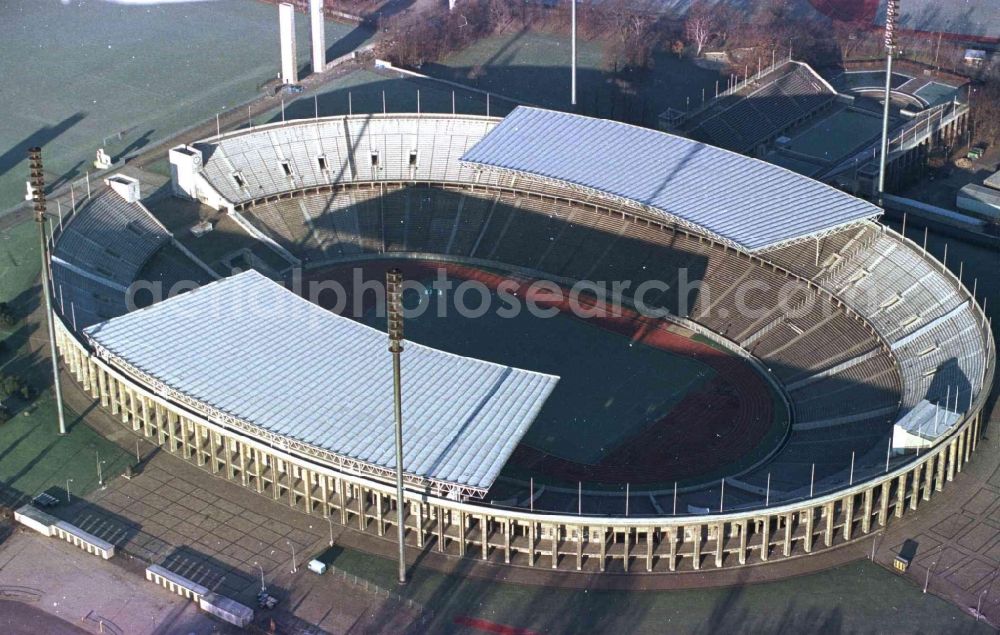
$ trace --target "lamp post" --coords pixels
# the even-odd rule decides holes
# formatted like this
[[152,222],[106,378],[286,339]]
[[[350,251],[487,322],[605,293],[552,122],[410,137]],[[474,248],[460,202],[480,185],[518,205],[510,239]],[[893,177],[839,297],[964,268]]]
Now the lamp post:
[[397,523],[399,548],[398,579],[399,584],[406,584],[405,543],[405,507],[403,481],[402,399],[401,394],[401,359],[403,335],[402,273],[397,267],[387,271],[387,285],[386,292],[387,298],[389,350],[392,354],[394,401],[397,504]]
[[571,0],[571,105],[576,106],[577,102],[577,50],[577,35],[576,0]]
[[292,558],[292,566],[291,573],[297,573],[297,568],[295,548],[293,543],[289,540],[286,539],[286,543],[290,546],[291,550]]
[[70,504],[71,502],[70,483],[74,482],[74,479],[70,478],[69,477],[66,481],[67,504]]
[[41,272],[42,286],[42,294],[44,298],[51,361],[59,427],[59,434],[63,436],[67,433],[63,408],[60,379],[58,369],[58,355],[55,342],[55,336],[49,284],[50,280],[50,266],[47,242],[45,232],[47,222],[44,186],[44,173],[40,146],[29,149],[29,173],[34,205],[35,219],[38,224],[39,230],[42,264]]
[[95,450],[96,458],[96,466],[99,483],[99,486],[104,490],[105,486],[103,479],[103,475],[102,466],[105,462],[100,459],[99,450]]
[[266,593],[266,587],[264,579],[264,572],[262,566],[256,561],[253,563],[258,567],[260,571],[261,581],[261,593]]
[[886,75],[882,129],[880,165],[878,187],[879,204],[884,206],[885,180],[887,167],[888,145],[888,131],[891,95],[892,65],[894,50],[896,46],[894,31],[895,21],[899,12],[900,0],[887,0],[886,21],[884,35],[884,43],[887,53]]
[[941,549],[943,548],[943,544],[938,546],[938,551],[935,558],[930,566],[927,570],[925,577],[925,583],[923,589],[923,593],[926,594],[928,590],[929,584],[929,579],[936,564],[937,558],[940,554]]

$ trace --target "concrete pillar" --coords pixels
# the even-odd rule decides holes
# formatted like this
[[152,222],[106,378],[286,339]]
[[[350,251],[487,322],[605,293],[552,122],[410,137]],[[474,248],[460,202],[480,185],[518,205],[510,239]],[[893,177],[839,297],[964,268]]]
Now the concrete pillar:
[[263,461],[262,456],[263,452],[258,449],[255,452],[255,458],[254,460],[255,466],[256,486],[258,493],[263,493],[264,484],[263,481]]
[[716,540],[715,561],[715,565],[717,568],[721,568],[723,563],[723,555],[725,540],[725,522],[719,522],[716,527]]
[[806,553],[812,552],[813,541],[815,509],[811,507],[804,511],[805,517],[805,536],[804,549]]
[[968,428],[964,428],[959,434],[957,439],[958,445],[957,454],[956,469],[958,473],[961,473],[963,468],[963,464],[965,460],[965,434]]
[[934,467],[934,457],[931,457],[926,463],[924,467],[925,478],[923,495],[922,496],[924,501],[929,501],[933,485]]
[[[209,452],[211,467],[211,471],[214,473],[218,473],[219,469],[218,462],[218,445],[217,434],[213,431],[209,429]],[[277,486],[278,479],[276,466],[274,461],[272,459],[272,471],[275,494],[275,499],[277,499],[277,492],[279,488]]]
[[128,409],[128,403],[126,387],[123,382],[117,382],[116,380],[118,394],[118,398],[122,423],[127,423],[131,417],[131,414]]
[[936,455],[937,469],[937,475],[935,481],[935,491],[942,491],[945,478],[945,474],[947,459],[947,447],[942,450],[938,451]]
[[323,10],[324,0],[310,0],[309,6],[310,12],[311,34],[312,62],[313,72],[318,73],[324,72],[326,64],[326,54],[325,33],[324,14]]
[[603,525],[600,529],[599,550],[599,571],[605,572],[607,553],[607,528]]
[[97,365],[92,359],[88,358],[87,366],[89,370],[91,395],[95,399],[100,397],[101,392],[99,379],[101,372],[100,368]]
[[957,440],[952,440],[949,445],[948,452],[947,481],[952,481],[955,473],[955,465],[957,454]]
[[377,536],[384,536],[383,500],[383,494],[377,491],[373,491],[376,511],[376,518]]
[[301,472],[301,480],[303,487],[303,496],[306,512],[310,515],[313,511],[313,498],[312,494],[313,484],[313,473],[305,468],[300,468]]
[[362,532],[365,530],[367,522],[365,508],[367,495],[364,486],[358,484],[358,520],[359,528]]
[[745,565],[747,560],[748,534],[748,523],[746,519],[739,522],[740,542],[738,560],[740,565]]
[[529,522],[528,541],[528,556],[529,566],[534,566],[535,554],[535,527],[536,523],[533,520]]
[[247,487],[249,482],[249,477],[247,471],[247,458],[246,454],[247,450],[247,446],[245,442],[241,440],[238,445],[239,453],[239,466],[241,477],[241,482],[242,486]]
[[891,481],[886,480],[881,484],[879,516],[878,520],[879,526],[883,527],[887,525],[888,511],[888,506],[890,494]]
[[700,570],[702,530],[701,530],[702,526],[700,524],[695,526],[691,526],[691,534],[693,543],[692,548],[692,563],[694,570]]
[[844,511],[844,516],[843,535],[845,542],[851,540],[853,529],[854,495],[849,495],[842,500],[842,507]]
[[171,453],[175,453],[177,449],[177,436],[176,425],[179,419],[176,414],[169,410],[166,413],[166,421],[168,436],[168,449]]
[[971,441],[972,451],[976,450],[978,443],[978,439],[980,435],[980,431],[981,419],[979,414],[977,413],[974,418],[973,423],[973,429]]
[[130,418],[133,431],[139,431],[141,427],[141,422],[139,414],[139,409],[136,405],[136,395],[134,391],[128,389],[128,397],[130,413]]
[[459,536],[458,540],[459,546],[459,556],[465,556],[466,552],[467,524],[467,517],[465,511],[459,511]]
[[99,394],[101,406],[107,408],[109,404],[108,403],[107,378],[102,369],[98,369],[97,373]]
[[233,439],[226,435],[223,435],[222,439],[226,473],[227,480],[233,480],[235,476],[233,469],[232,453],[233,453],[232,445]]
[[577,535],[577,557],[576,568],[578,571],[582,570],[583,547],[584,543],[584,537],[586,528],[582,526],[578,526],[576,529]]
[[835,502],[829,502],[824,505],[823,510],[825,523],[824,540],[825,546],[829,547],[833,544],[834,530]]
[[623,570],[627,573],[629,570],[631,543],[631,529],[627,528],[624,533],[623,556]]
[[923,465],[918,464],[911,470],[912,478],[912,490],[910,502],[910,507],[912,510],[916,510],[920,496],[920,489],[922,473],[921,472]]
[[292,4],[284,2],[279,4],[279,26],[281,61],[281,79],[283,84],[293,84],[298,83],[298,72],[296,54],[295,12]]
[[482,546],[482,560],[488,560],[489,538],[489,525],[487,515],[482,515],[480,518]]
[[410,501],[410,513],[414,513],[415,508],[415,527],[417,543],[418,548],[424,548],[424,539],[425,541],[424,507],[423,503],[419,501]]
[[905,472],[899,476],[897,482],[897,503],[895,509],[895,515],[897,518],[902,517],[904,509],[906,491],[907,477],[907,473]]
[[444,552],[446,548],[445,512],[440,505],[436,509],[438,544],[438,552]]
[[666,536],[669,544],[669,570],[675,572],[677,560],[677,527],[671,526],[667,528]]
[[161,405],[157,403],[154,407],[154,411],[157,431],[157,441],[158,445],[162,446],[166,445],[166,425],[165,421],[166,417],[165,412],[165,408]]
[[873,507],[874,487],[869,487],[864,491],[863,509],[864,514],[862,520],[862,525],[861,529],[864,534],[868,534],[870,532]]
[[551,566],[555,570],[558,565],[558,551],[559,543],[560,525],[554,525],[549,528],[551,535],[551,547],[552,551]]
[[785,533],[783,547],[783,554],[786,558],[791,555],[792,539],[792,533],[794,522],[794,515],[790,513],[784,516],[785,526]]
[[770,516],[764,516],[762,520],[761,560],[765,563],[767,561],[769,556],[770,536]]
[[152,437],[149,405],[148,399],[142,396],[141,401],[141,414],[143,422],[143,433],[145,438]]
[[505,519],[503,522],[504,540],[504,560],[505,564],[509,564],[511,555],[511,540],[512,526],[509,520]]
[[973,424],[966,425],[963,435],[965,446],[964,462],[968,462],[971,457],[973,434]]
[[651,572],[653,568],[653,556],[654,528],[647,528],[645,533],[646,539],[646,562],[647,572]]

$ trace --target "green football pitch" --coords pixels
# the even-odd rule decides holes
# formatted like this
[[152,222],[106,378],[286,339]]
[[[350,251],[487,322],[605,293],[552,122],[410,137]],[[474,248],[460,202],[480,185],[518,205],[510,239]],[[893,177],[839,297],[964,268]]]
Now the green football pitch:
[[787,148],[797,153],[814,157],[823,161],[837,161],[847,156],[850,152],[866,142],[877,137],[881,130],[881,118],[875,113],[852,109],[843,109],[823,119],[793,138]]
[[[407,320],[407,338],[430,347],[521,369],[557,375],[560,380],[521,442],[547,454],[580,463],[594,464],[619,447],[622,442],[667,415],[681,399],[716,375],[712,368],[692,358],[629,340],[626,336],[606,331],[590,322],[563,313],[547,318],[537,317],[525,310],[512,317],[501,316],[497,310],[502,305],[495,293],[489,299],[491,309],[475,319],[461,316],[452,302],[443,316],[436,309],[434,299],[422,315]],[[378,320],[369,312],[364,321],[378,328],[384,328],[384,319]],[[467,306],[478,307],[479,294],[468,293]],[[417,302],[411,295],[408,301],[416,306]],[[429,288],[432,279],[421,281]]]

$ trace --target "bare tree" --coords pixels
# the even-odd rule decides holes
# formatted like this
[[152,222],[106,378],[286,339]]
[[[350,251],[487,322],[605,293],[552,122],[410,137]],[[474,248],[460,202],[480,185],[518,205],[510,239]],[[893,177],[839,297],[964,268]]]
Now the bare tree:
[[716,19],[713,8],[703,0],[699,0],[689,9],[685,24],[685,35],[690,43],[696,47],[696,56],[700,56],[704,48],[714,35],[716,28]]
[[992,146],[1000,143],[1000,69],[995,69],[983,77],[980,85],[971,87],[970,104],[975,138],[971,139],[973,144],[979,141],[985,142]]

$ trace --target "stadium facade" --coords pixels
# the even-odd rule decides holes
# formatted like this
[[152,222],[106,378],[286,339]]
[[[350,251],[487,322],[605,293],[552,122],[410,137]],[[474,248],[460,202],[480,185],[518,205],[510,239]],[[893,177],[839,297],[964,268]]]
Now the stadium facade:
[[[790,435],[763,464],[725,477],[719,487],[685,492],[680,509],[651,493],[629,515],[530,510],[477,500],[552,379],[504,369],[497,388],[522,377],[528,385],[510,392],[523,407],[515,418],[456,427],[452,414],[439,408],[424,437],[412,437],[408,450],[421,454],[420,444],[469,443],[497,454],[430,479],[426,468],[405,464],[407,543],[457,556],[473,556],[490,562],[589,571],[669,571],[748,565],[812,552],[861,538],[945,490],[979,444],[982,412],[995,373],[995,344],[974,292],[917,244],[877,223],[878,208],[814,181],[757,160],[662,133],[601,120],[519,107],[507,119],[455,115],[365,115],[288,122],[232,132],[170,151],[175,192],[224,211],[287,266],[313,268],[390,256],[462,261],[567,281],[669,275],[681,267],[698,266],[712,292],[684,311],[664,299],[671,318],[751,358],[779,387],[793,420]],[[132,196],[105,189],[77,204],[52,237],[52,294],[59,352],[82,388],[136,433],[215,474],[305,512],[383,536],[394,523],[397,502],[378,423],[389,400],[380,380],[355,372],[359,392],[385,393],[385,403],[345,414],[327,385],[288,382],[299,363],[322,370],[322,358],[287,358],[289,350],[260,341],[251,353],[257,328],[226,317],[243,305],[225,299],[225,287],[241,280],[267,285],[258,273],[212,282],[222,276],[199,261]],[[163,262],[160,279],[206,280],[203,288],[134,313],[127,313],[127,288],[145,272],[155,255]],[[739,316],[734,297],[739,280],[760,280],[761,315]],[[446,383],[423,382],[427,395],[494,371],[485,362],[463,360],[465,371]],[[240,391],[219,373],[254,372],[254,390]],[[341,417],[324,429],[322,400]],[[793,289],[790,304],[781,305],[772,290]],[[293,302],[275,291],[273,304]],[[503,439],[484,437],[491,430],[503,430]],[[459,361],[437,358],[441,369]],[[183,322],[171,332],[166,325],[173,319]]]

